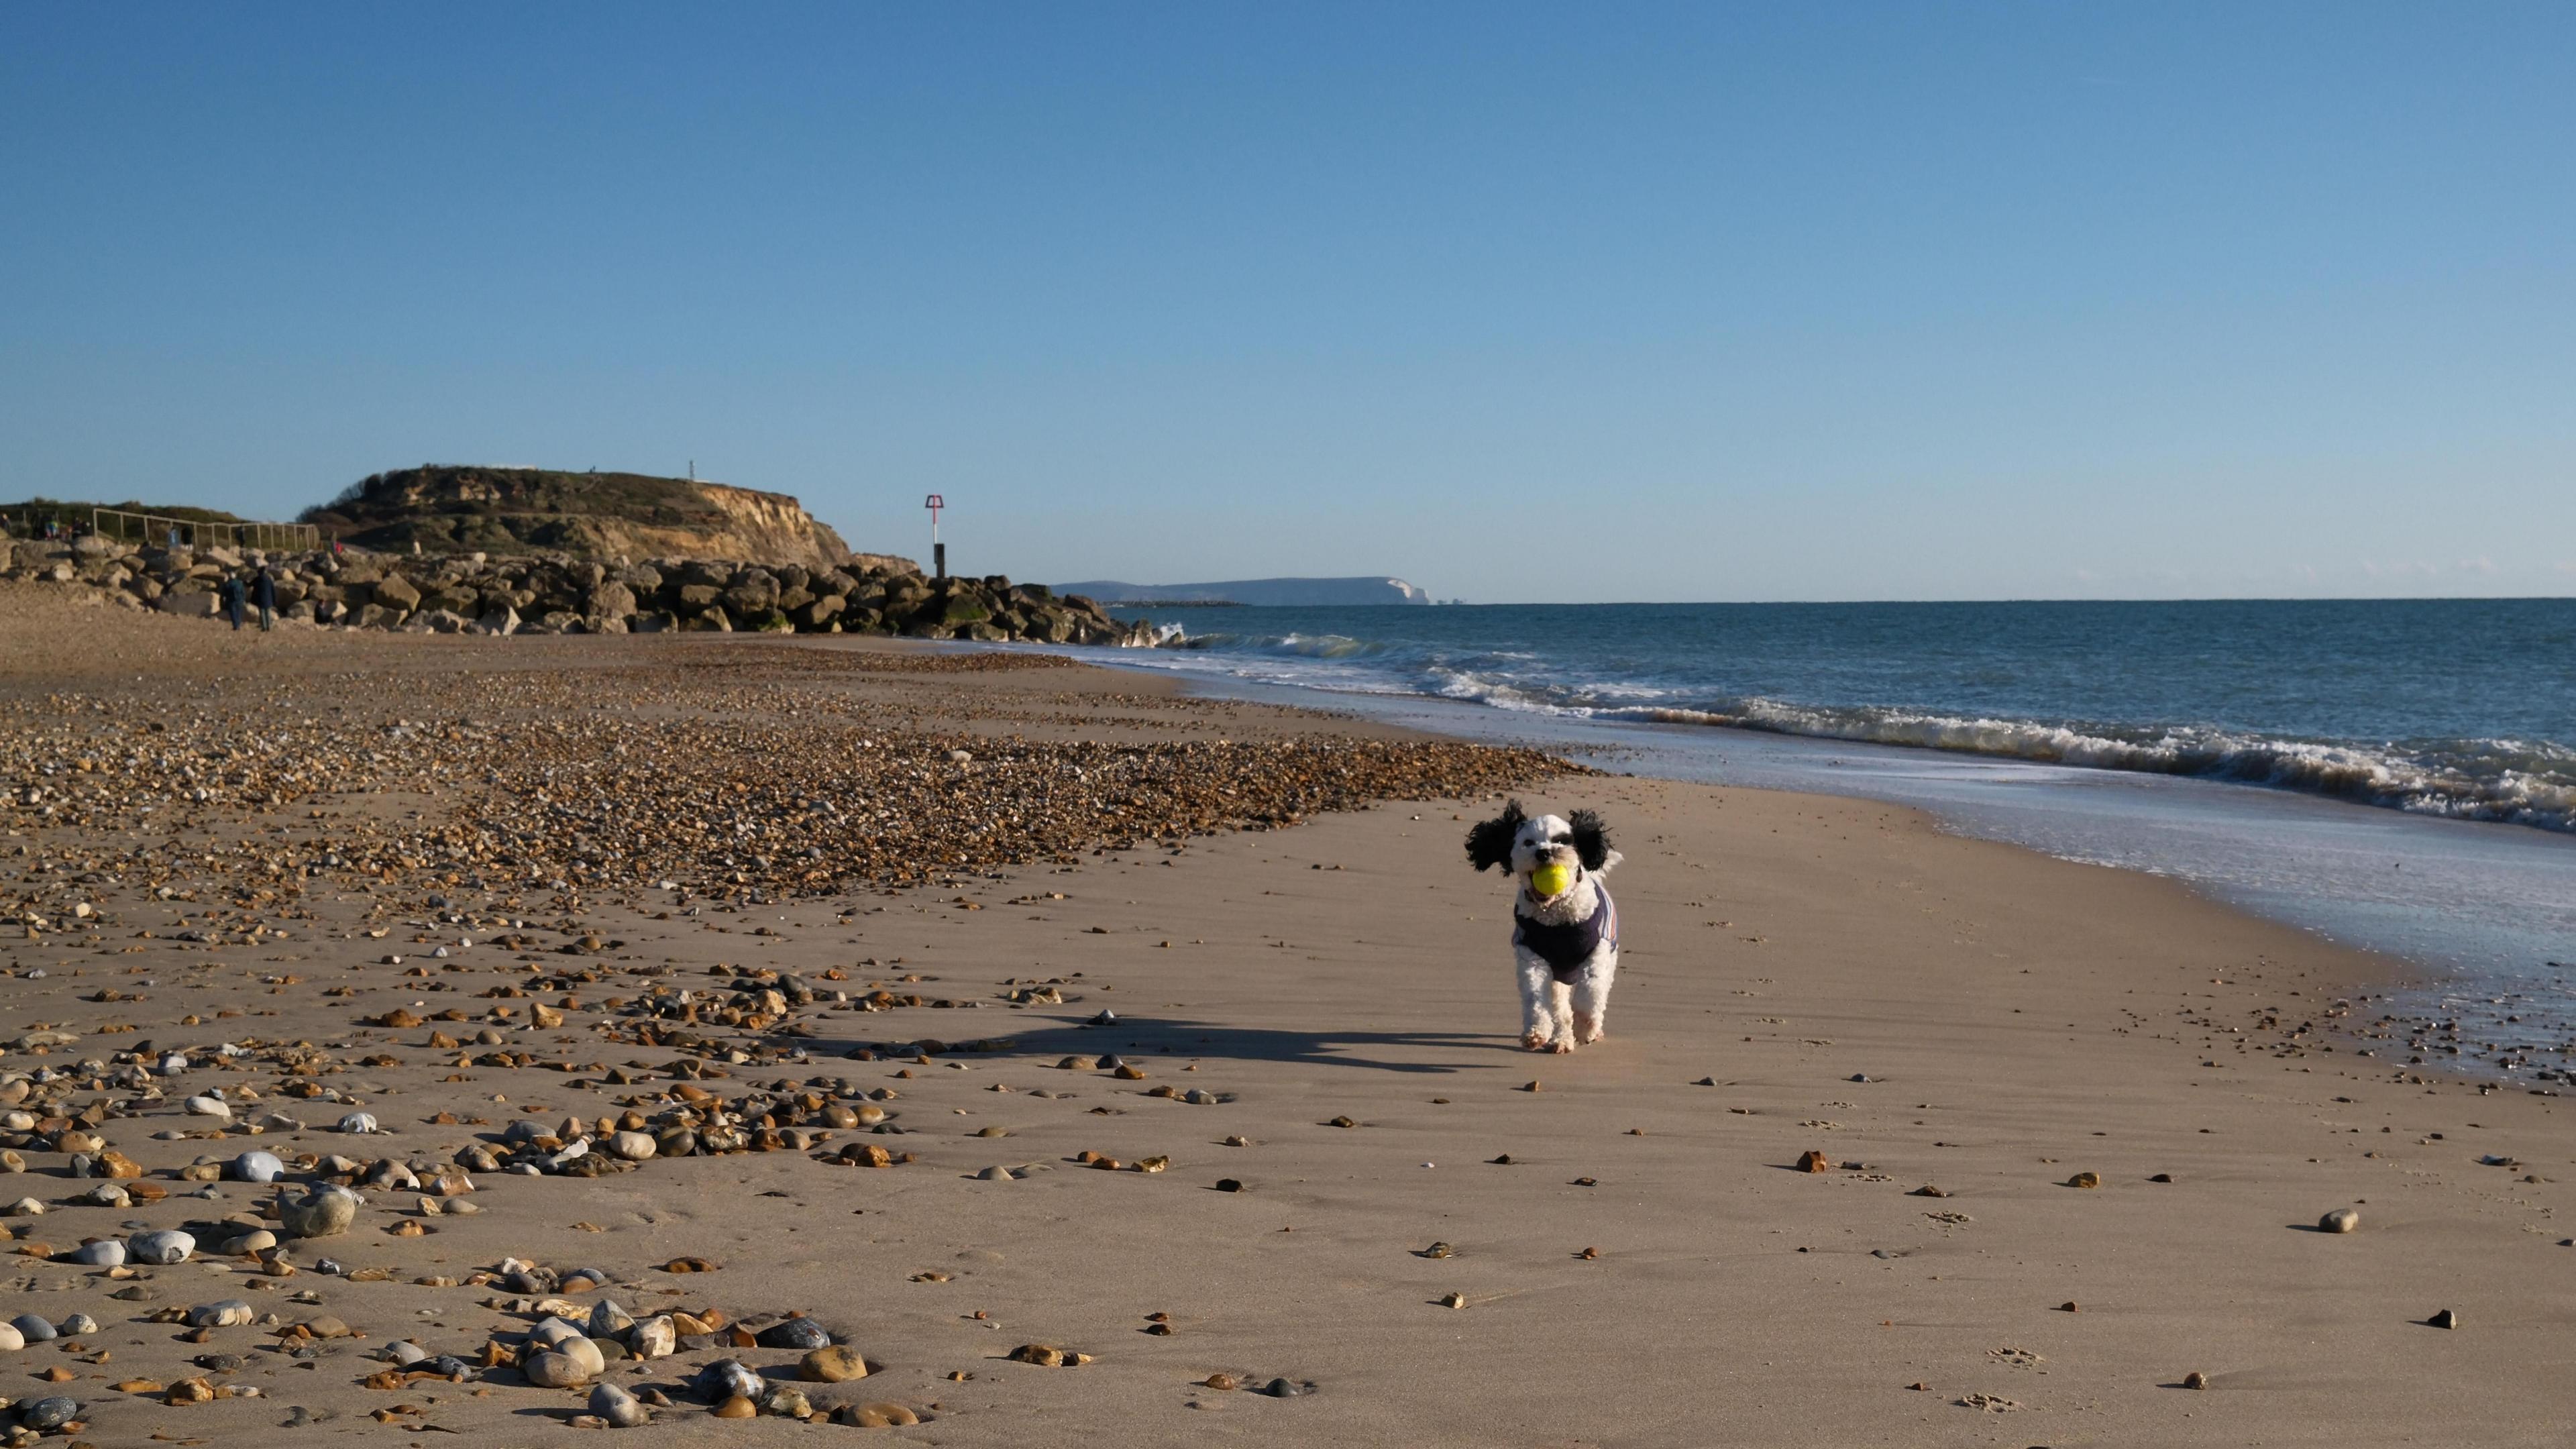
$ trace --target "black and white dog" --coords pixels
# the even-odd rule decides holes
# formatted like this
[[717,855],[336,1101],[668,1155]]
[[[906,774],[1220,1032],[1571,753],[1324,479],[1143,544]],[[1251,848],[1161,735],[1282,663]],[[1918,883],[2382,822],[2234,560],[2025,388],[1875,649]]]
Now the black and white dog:
[[1607,1002],[1619,962],[1618,911],[1601,878],[1623,858],[1609,845],[1601,819],[1591,811],[1529,817],[1515,799],[1500,816],[1473,826],[1466,840],[1467,857],[1479,872],[1499,865],[1516,878],[1513,947],[1524,1011],[1523,1046],[1529,1050],[1565,1053],[1603,1037]]

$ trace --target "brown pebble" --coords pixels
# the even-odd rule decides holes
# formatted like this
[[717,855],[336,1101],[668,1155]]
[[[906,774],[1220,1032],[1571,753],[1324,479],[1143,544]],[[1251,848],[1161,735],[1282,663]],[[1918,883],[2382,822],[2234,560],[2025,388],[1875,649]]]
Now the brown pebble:
[[2194,1371],[2184,1377],[2183,1385],[2186,1389],[2197,1390],[2206,1390],[2209,1386],[2209,1382],[2205,1373]]
[[2057,1311],[2072,1313],[2081,1311],[2079,1305],[2076,1301],[2071,1300],[2059,1305]]
[[750,1399],[735,1394],[716,1406],[710,1411],[715,1418],[740,1419],[755,1417],[757,1410]]
[[836,1383],[865,1378],[870,1371],[859,1351],[844,1345],[828,1345],[809,1351],[799,1362],[798,1377],[809,1382]]
[[922,1421],[916,1413],[904,1405],[888,1402],[878,1401],[845,1406],[839,1411],[840,1421],[846,1425],[858,1427],[892,1427],[916,1425]]
[[1823,1173],[1829,1171],[1833,1165],[1832,1159],[1820,1151],[1810,1150],[1801,1154],[1796,1163],[1796,1170],[1807,1173]]
[[1204,1387],[1224,1391],[1232,1391],[1240,1388],[1240,1381],[1230,1374],[1222,1372],[1211,1373],[1202,1383]]
[[2076,1173],[2064,1182],[2065,1186],[2082,1189],[2098,1189],[2101,1181],[2098,1174],[2090,1171]]

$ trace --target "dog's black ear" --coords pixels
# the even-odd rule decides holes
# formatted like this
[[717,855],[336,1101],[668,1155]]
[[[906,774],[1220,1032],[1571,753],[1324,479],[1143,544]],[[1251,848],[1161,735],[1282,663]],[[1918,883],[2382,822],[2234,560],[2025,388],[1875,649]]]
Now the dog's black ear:
[[1582,866],[1588,870],[1600,870],[1606,862],[1611,848],[1604,825],[1597,813],[1587,810],[1578,810],[1569,817],[1575,849]]
[[1508,866],[1515,836],[1526,818],[1519,801],[1515,799],[1508,803],[1503,814],[1473,826],[1465,839],[1469,862],[1480,872],[1490,867]]

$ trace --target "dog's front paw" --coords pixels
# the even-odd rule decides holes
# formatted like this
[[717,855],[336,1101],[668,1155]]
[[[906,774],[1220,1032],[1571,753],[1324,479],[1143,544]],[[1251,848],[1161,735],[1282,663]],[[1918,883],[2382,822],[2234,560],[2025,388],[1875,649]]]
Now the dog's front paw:
[[1525,1033],[1521,1041],[1523,1049],[1535,1052],[1549,1049],[1550,1039],[1546,1034],[1535,1032]]
[[1573,1043],[1560,1039],[1551,1044],[1547,1049],[1554,1054],[1570,1054],[1573,1049]]
[[1577,1017],[1574,1035],[1577,1044],[1591,1044],[1599,1041],[1606,1037],[1606,1028],[1598,1021]]

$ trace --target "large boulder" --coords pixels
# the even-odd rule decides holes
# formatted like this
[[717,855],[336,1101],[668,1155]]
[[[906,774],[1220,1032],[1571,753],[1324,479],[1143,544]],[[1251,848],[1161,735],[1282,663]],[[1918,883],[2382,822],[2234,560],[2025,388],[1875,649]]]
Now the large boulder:
[[637,607],[636,594],[627,584],[613,580],[596,583],[589,591],[581,612],[596,618],[624,618],[633,614]]
[[406,612],[419,608],[423,597],[421,591],[408,580],[397,574],[388,576],[375,584],[372,601],[394,611]]

